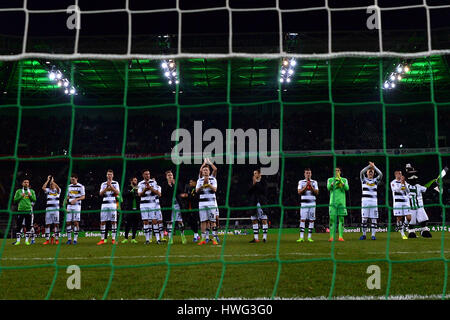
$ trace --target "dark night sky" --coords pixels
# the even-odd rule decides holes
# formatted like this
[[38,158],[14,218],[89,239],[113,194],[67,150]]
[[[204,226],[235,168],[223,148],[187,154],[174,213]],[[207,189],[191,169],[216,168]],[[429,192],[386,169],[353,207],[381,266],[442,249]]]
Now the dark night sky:
[[[228,52],[229,13],[226,9],[207,12],[184,13],[182,19],[182,46],[189,52],[205,52],[205,47],[215,47],[206,52]],[[80,32],[80,52],[91,52],[98,49],[102,52],[125,53],[128,34],[128,16],[126,12],[91,14],[82,14],[82,28]],[[272,52],[277,52],[279,27],[277,10],[263,11],[233,12],[233,51],[260,50],[261,42],[267,47],[272,47]],[[27,51],[59,52],[68,53],[74,49],[67,46],[74,38],[76,32],[65,27],[68,16],[66,12],[47,14],[31,13],[30,18]],[[343,51],[349,45],[348,49],[378,51],[378,31],[366,29],[366,21],[369,16],[364,10],[332,12],[333,51]],[[328,22],[328,14],[326,10],[314,10],[305,12],[286,12],[282,14],[283,32],[298,32],[312,43],[314,38],[318,45],[304,47],[302,53],[327,52]],[[395,43],[407,38],[413,30],[419,30],[419,37],[426,37],[426,9],[422,7],[413,9],[389,11],[384,11],[382,15],[383,35],[391,38],[391,43],[386,43],[388,49],[395,49]],[[178,34],[179,15],[177,11],[168,12],[133,14],[132,24],[133,45],[148,36],[155,36],[159,34]],[[22,35],[25,22],[24,11],[0,12],[0,36],[14,36],[19,39]],[[151,10],[176,8],[176,0],[156,1],[129,0],[129,5],[131,10]],[[81,10],[100,10],[125,8],[125,0],[94,1],[78,0]],[[41,10],[65,9],[76,1],[62,0],[54,1],[28,0],[28,10]],[[226,0],[179,0],[180,8],[186,10],[219,7],[226,6]],[[450,28],[450,9],[432,9],[431,14],[431,28]],[[277,5],[275,0],[229,0],[230,6],[235,9],[270,7]],[[279,0],[280,9],[297,9],[325,6],[325,0],[307,0],[297,1]],[[335,8],[368,6],[374,4],[373,0],[352,1],[348,0],[328,0],[329,6]],[[422,5],[424,0],[378,0],[379,6],[386,7],[412,5]],[[39,49],[39,40],[48,37],[57,37],[66,41],[55,42],[50,49]],[[0,8],[23,7],[23,1],[16,0],[0,2]],[[96,48],[96,44],[104,36],[114,36],[111,46],[102,44],[103,48]],[[428,6],[449,5],[445,0],[427,0]],[[426,40],[414,48],[405,48],[410,51],[426,49]],[[344,37],[349,31],[358,32],[355,39]],[[433,48],[441,49],[440,44],[434,41]],[[145,41],[141,46],[140,52],[146,48]],[[355,42],[362,41],[360,46],[351,44]],[[444,45],[448,45],[445,39],[440,41]],[[215,44],[210,43],[212,37]],[[22,44],[18,40],[17,47]],[[133,50],[140,50],[133,46]]]

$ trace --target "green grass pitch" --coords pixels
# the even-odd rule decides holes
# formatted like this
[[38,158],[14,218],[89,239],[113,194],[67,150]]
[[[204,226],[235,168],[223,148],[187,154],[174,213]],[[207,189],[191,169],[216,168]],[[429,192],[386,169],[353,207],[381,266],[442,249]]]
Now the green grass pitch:
[[[101,246],[96,246],[97,238],[80,238],[77,245],[42,245],[44,240],[40,238],[32,246],[11,246],[12,240],[7,240],[1,258],[0,299],[156,299],[273,298],[328,298],[333,281],[334,264],[332,259],[332,252],[337,262],[333,288],[331,298],[384,298],[388,290],[390,298],[406,298],[412,295],[424,299],[440,299],[444,293],[446,298],[449,292],[445,281],[446,269],[444,258],[448,258],[449,233],[434,232],[432,239],[421,238],[402,240],[399,233],[391,232],[389,243],[387,233],[377,233],[377,240],[359,241],[360,233],[345,233],[345,242],[328,243],[328,234],[313,234],[314,243],[297,243],[298,234],[283,233],[278,244],[278,233],[269,233],[268,243],[251,244],[252,235],[227,235],[226,244],[217,246],[210,244],[200,246],[192,242],[192,236],[188,236],[188,244],[182,245],[178,235],[173,245],[144,244],[144,238],[140,236],[138,244],[118,244],[115,248],[111,243]],[[66,273],[68,265],[78,265],[81,269],[81,289],[68,290],[66,283],[70,274]],[[367,289],[367,267],[375,264],[381,269],[381,289]],[[111,275],[111,261],[116,267],[107,294],[105,294]],[[386,261],[387,243],[391,265]],[[55,277],[55,255],[59,268]],[[171,263],[168,271],[167,261]]]

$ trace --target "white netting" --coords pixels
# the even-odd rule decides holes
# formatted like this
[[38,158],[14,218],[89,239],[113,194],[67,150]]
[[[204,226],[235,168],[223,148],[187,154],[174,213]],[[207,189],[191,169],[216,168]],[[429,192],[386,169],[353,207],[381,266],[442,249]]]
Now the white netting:
[[[450,48],[440,49],[433,49],[432,40],[432,30],[431,26],[432,18],[430,12],[434,10],[450,9],[450,5],[430,5],[427,0],[423,0],[423,4],[405,6],[387,7],[380,7],[377,0],[370,6],[335,8],[329,6],[329,0],[325,0],[325,6],[294,9],[286,9],[280,8],[280,0],[276,0],[274,7],[251,8],[234,8],[230,6],[230,0],[226,0],[226,5],[217,7],[197,9],[180,9],[180,0],[176,0],[176,8],[148,10],[130,10],[129,0],[125,0],[125,8],[101,10],[81,10],[78,6],[78,0],[74,0],[76,8],[73,12],[77,13],[79,18],[77,22],[83,27],[83,15],[115,13],[126,13],[128,17],[128,37],[126,54],[92,53],[79,53],[80,29],[76,29],[74,53],[63,53],[59,54],[27,51],[27,45],[30,14],[68,13],[68,9],[43,10],[28,10],[27,0],[24,0],[22,8],[6,8],[0,9],[0,13],[9,12],[25,12],[25,18],[24,34],[21,53],[13,54],[0,54],[0,60],[16,60],[28,58],[73,59],[150,59],[173,58],[214,58],[243,57],[278,58],[287,55],[298,58],[328,59],[346,56],[375,57],[420,57],[434,55],[450,54]],[[183,14],[219,11],[227,10],[229,21],[228,46],[228,53],[194,53],[184,52],[182,45],[182,20]],[[233,47],[233,12],[262,12],[265,11],[278,11],[279,41],[279,52],[274,53],[234,52]],[[328,14],[328,52],[320,53],[304,53],[286,52],[283,47],[283,13],[306,12],[312,12],[325,9]],[[132,53],[132,23],[134,15],[173,12],[178,13],[177,53],[158,54]],[[387,11],[404,10],[426,9],[426,17],[427,51],[407,52],[387,51],[383,50],[383,37],[382,14]],[[345,51],[333,52],[332,12],[347,11],[363,11],[366,16],[369,9],[377,15],[379,49],[375,51]]]

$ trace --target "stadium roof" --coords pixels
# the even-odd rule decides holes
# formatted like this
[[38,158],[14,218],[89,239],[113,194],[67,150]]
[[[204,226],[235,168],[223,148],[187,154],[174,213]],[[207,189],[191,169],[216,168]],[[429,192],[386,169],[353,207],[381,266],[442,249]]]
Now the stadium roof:
[[[278,90],[281,89],[282,100],[288,102],[329,101],[329,83],[330,83],[333,102],[348,103],[374,101],[380,101],[380,76],[382,85],[399,63],[408,63],[411,70],[403,76],[396,88],[391,90],[383,90],[385,103],[431,102],[431,68],[433,72],[435,102],[450,102],[450,58],[446,56],[435,56],[428,58],[421,58],[406,60],[395,58],[340,58],[329,60],[298,60],[291,84],[279,84],[280,59],[185,59],[176,61],[179,80],[179,103],[185,105],[227,101],[228,70],[230,73],[230,102],[235,103],[272,101],[278,100]],[[35,59],[20,61],[0,62],[0,105],[16,105],[20,82],[22,89],[20,103],[24,105],[48,105],[69,103],[70,99],[57,84],[49,79],[49,71],[54,67],[70,79],[73,69],[73,81],[78,94],[74,96],[74,103],[78,105],[123,105],[125,91],[127,91],[127,106],[142,106],[162,104],[173,104],[175,100],[175,84],[169,85],[161,65],[162,60],[146,60],[114,61],[98,60],[50,61]],[[128,83],[125,85],[126,73],[128,73]]]

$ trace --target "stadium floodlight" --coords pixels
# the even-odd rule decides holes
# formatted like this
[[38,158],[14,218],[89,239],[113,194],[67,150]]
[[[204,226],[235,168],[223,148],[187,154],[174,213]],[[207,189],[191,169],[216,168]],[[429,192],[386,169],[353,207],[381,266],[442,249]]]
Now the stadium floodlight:
[[64,87],[68,87],[69,85],[69,81],[66,79],[64,79],[63,82]]
[[55,72],[51,71],[49,74],[49,79],[52,81],[54,81],[56,77],[56,76]]
[[68,91],[70,90],[66,89],[64,90],[65,94],[68,94],[70,92]]
[[58,81],[57,84],[58,87],[61,87],[62,85],[62,81]]
[[62,73],[59,71],[56,72],[56,77],[57,79],[61,79],[62,77]]
[[76,91],[74,87],[71,87],[70,92],[71,95],[75,94]]
[[174,83],[178,83],[177,75],[176,64],[174,60],[164,60],[161,64],[162,69],[163,67],[165,77],[168,78],[168,84],[171,85]]
[[281,76],[280,81],[282,83],[290,83],[292,79],[291,80],[291,76],[295,73],[294,67],[297,63],[295,59],[293,58],[283,58],[280,72]]
[[[176,80],[175,83],[178,84],[179,84],[179,80]],[[182,93],[182,92],[181,91],[181,93]]]
[[406,63],[402,62],[395,67],[395,71],[391,72],[389,75],[388,80],[385,81],[384,88],[387,89],[391,89],[396,87],[397,86],[396,81],[400,81],[404,78],[404,74],[410,71],[410,68]]

